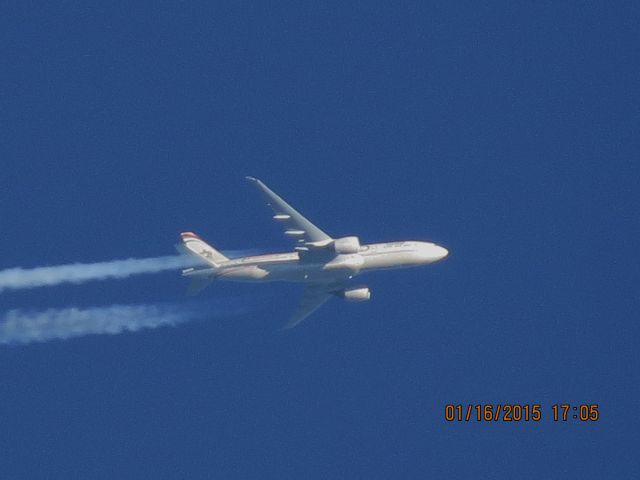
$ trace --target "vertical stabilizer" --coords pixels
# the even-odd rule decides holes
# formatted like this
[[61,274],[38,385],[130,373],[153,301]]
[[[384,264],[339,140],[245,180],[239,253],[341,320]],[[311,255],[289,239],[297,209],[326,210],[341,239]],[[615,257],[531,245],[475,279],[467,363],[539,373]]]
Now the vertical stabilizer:
[[183,232],[181,235],[184,248],[183,250],[190,254],[194,255],[213,267],[217,267],[222,263],[228,261],[228,258],[207,243],[194,233],[190,232]]

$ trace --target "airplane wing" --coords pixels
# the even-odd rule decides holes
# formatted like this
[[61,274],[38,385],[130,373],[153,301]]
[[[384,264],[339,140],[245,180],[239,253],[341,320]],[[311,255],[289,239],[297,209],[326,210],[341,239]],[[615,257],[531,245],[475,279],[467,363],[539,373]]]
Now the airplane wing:
[[286,329],[290,329],[296,326],[333,296],[325,289],[316,285],[306,285],[302,297],[294,314],[283,328]]
[[246,177],[247,180],[256,185],[266,199],[268,204],[274,212],[274,220],[282,223],[285,227],[285,235],[292,238],[297,239],[299,244],[314,243],[319,246],[325,245],[331,242],[332,238],[313,224],[270,189],[261,181],[253,177]]
[[335,283],[306,284],[297,309],[284,327],[284,329],[291,329],[299,324],[332,297],[334,292],[344,287],[346,282],[333,282]]

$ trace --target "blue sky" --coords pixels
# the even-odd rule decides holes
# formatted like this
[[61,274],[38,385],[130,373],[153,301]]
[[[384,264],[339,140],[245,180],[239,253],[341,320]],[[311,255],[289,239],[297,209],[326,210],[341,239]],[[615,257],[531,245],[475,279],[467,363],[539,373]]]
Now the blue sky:
[[[401,239],[434,240],[451,250],[450,258],[431,267],[362,276],[372,291],[372,301],[361,305],[332,300],[299,328],[283,333],[278,328],[294,309],[299,286],[215,284],[202,295],[211,305],[242,306],[247,312],[129,334],[88,336],[66,341],[0,347],[0,472],[4,478],[632,478],[640,476],[638,412],[639,380],[638,157],[638,6],[633,1],[610,4],[539,2],[380,3],[366,2],[260,5],[238,2],[16,3],[2,7],[0,145],[2,163],[0,269],[168,255],[182,230],[194,230],[221,248],[290,248],[258,195],[242,179],[246,175],[258,176],[330,235],[356,234],[365,242]],[[2,310],[108,306],[114,304],[185,303],[183,278],[169,272],[124,280],[2,293]],[[540,423],[444,422],[446,403],[541,403],[544,417]],[[593,423],[551,421],[552,403],[599,403],[602,419]]]

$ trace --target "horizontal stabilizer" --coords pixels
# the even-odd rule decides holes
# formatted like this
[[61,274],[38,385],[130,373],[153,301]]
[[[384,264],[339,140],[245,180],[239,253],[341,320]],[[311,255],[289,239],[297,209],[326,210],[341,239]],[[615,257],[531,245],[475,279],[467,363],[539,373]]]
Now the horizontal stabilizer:
[[193,276],[191,280],[186,292],[186,296],[194,296],[198,294],[214,281],[214,277],[205,277]]
[[189,296],[195,296],[216,279],[216,268],[206,268],[202,269],[192,268],[187,268],[182,271],[182,276],[190,278],[190,283],[186,293]]

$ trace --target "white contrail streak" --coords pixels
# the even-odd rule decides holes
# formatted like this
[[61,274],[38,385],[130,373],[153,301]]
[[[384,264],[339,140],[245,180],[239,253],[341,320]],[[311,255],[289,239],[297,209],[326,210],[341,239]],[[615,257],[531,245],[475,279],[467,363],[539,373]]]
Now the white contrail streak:
[[133,332],[142,329],[149,329],[169,325],[175,325],[189,321],[213,317],[229,316],[242,313],[244,307],[232,307],[228,305],[216,305],[211,302],[196,304],[152,304],[126,305],[118,304],[101,307],[48,309],[40,311],[33,311],[17,309],[11,310],[0,316],[0,344],[26,344],[34,342],[43,342],[56,339],[64,339],[93,334],[118,334],[126,331]]
[[[6,290],[15,290],[57,285],[65,283],[80,284],[90,281],[126,278],[133,275],[155,273],[203,264],[194,257],[179,255],[149,258],[118,260],[94,263],[78,263],[63,265],[38,267],[25,269],[21,267],[11,268],[0,271],[0,293]],[[248,251],[223,252],[231,257],[233,257],[248,253]]]

